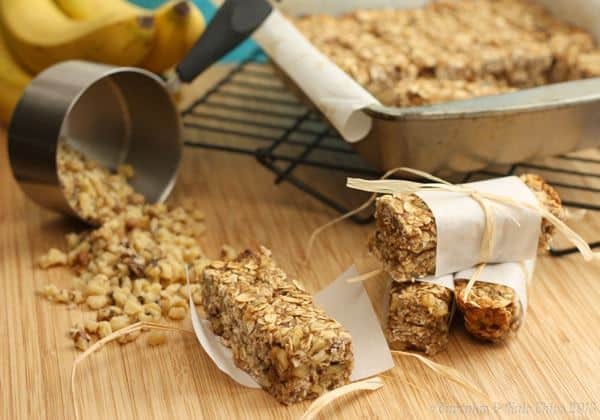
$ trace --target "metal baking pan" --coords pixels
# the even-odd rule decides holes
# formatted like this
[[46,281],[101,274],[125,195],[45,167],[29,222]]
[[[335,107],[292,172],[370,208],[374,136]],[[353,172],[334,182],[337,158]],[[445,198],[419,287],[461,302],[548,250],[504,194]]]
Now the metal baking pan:
[[[432,172],[464,172],[482,169],[495,164],[508,164],[600,145],[600,77],[551,85],[504,94],[450,102],[437,105],[403,108],[372,105],[364,110],[373,120],[372,128],[365,138],[353,144],[357,151],[376,167],[383,170],[401,166],[409,166]],[[339,0],[303,1],[282,0],[278,8],[291,15],[317,13],[338,14],[351,11],[357,8],[412,7],[423,5],[427,1],[387,0],[343,1]],[[537,2],[548,7],[554,14],[591,32],[600,43],[600,2],[596,0],[543,0]],[[284,76],[283,78],[293,91],[303,93],[303,86]]]

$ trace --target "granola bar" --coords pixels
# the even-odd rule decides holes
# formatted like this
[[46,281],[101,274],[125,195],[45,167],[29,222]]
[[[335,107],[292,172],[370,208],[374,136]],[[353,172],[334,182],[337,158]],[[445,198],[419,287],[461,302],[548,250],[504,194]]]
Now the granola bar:
[[247,372],[267,391],[283,404],[289,404],[317,397],[324,392],[348,383],[353,366],[351,336],[340,324],[314,305],[312,297],[295,280],[291,280],[272,260],[270,251],[262,246],[259,252],[246,251],[230,262],[215,261],[205,270],[202,292],[203,305],[212,329],[232,351],[236,365]]
[[[504,92],[517,88],[524,88],[586,77],[598,77],[596,56],[600,51],[595,45],[591,35],[551,15],[547,9],[528,0],[460,0],[429,2],[425,7],[410,9],[361,9],[338,16],[310,15],[293,19],[299,29],[312,43],[352,77],[387,106],[417,106]],[[403,94],[411,84],[418,93]],[[463,83],[447,83],[458,80]],[[473,85],[466,89],[465,83]]]
[[465,296],[465,290],[470,278],[476,274],[477,267],[454,274],[457,307],[463,315],[465,329],[473,336],[482,340],[495,342],[505,340],[518,330],[522,324],[527,306],[527,284],[533,273],[535,263],[534,259],[516,263],[486,264],[482,269],[468,296]]
[[[416,195],[385,195],[377,198],[375,215],[376,221],[376,229],[369,240],[369,249],[383,264],[386,271],[395,279],[399,281],[420,278],[434,275],[436,271],[436,259],[437,231],[435,219],[432,212],[424,201]],[[564,213],[558,193],[538,175],[526,174],[519,178],[534,192],[540,204],[547,209],[558,218],[564,218]],[[543,218],[538,248],[546,250],[554,232],[554,226]]]
[[[389,308],[387,317],[386,334],[390,348],[397,350],[415,350],[422,351],[429,355],[433,355],[445,349],[448,342],[449,325],[453,302],[453,293],[451,289],[444,285],[423,281],[414,281],[400,282],[392,281],[389,298]],[[451,282],[453,276],[447,276]]]
[[466,301],[463,295],[464,289],[469,279],[459,279],[455,281],[456,299],[458,309],[463,314],[465,329],[475,337],[482,340],[495,342],[504,340],[519,329],[522,323],[523,311],[521,304],[514,289],[504,285],[489,283],[482,281],[475,282]]

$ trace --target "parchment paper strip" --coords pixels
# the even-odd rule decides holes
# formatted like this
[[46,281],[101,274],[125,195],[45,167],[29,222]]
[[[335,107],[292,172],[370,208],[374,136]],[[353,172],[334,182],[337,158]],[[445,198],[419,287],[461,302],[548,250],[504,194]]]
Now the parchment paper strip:
[[[501,204],[492,200],[487,200],[494,213],[493,220],[486,221],[483,209],[472,197],[463,193],[436,191],[425,191],[415,193],[426,202],[435,217],[437,232],[436,265],[436,277],[472,267],[483,261],[478,260],[481,254],[483,233],[486,222],[494,222],[494,231],[491,257],[485,262],[492,263],[519,261],[535,258],[541,228],[541,216],[530,209]],[[507,197],[537,206],[537,200],[534,194],[519,178],[513,176],[465,184],[464,185],[474,190]]]

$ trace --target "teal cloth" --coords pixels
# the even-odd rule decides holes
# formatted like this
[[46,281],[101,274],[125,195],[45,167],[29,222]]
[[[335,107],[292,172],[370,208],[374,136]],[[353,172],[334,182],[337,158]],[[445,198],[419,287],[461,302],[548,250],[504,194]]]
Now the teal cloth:
[[[239,61],[248,56],[250,52],[256,48],[256,44],[252,40],[248,40],[241,45],[226,56],[224,57],[222,61],[234,62]],[[192,0],[200,9],[207,21],[211,19],[214,14],[216,9],[212,3],[208,0]],[[144,7],[151,8],[155,8],[162,4],[165,0],[131,0],[131,2]]]

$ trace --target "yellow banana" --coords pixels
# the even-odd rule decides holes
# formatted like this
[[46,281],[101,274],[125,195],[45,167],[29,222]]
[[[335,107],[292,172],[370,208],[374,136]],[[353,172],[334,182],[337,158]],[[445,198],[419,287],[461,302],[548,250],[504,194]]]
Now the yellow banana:
[[0,0],[0,24],[4,28],[7,43],[21,64],[32,72],[38,72],[55,63],[70,59],[81,59],[127,66],[139,64],[151,49],[155,30],[153,17],[131,10],[126,13],[108,13],[86,21],[76,21],[66,17],[53,0]]
[[23,91],[31,79],[30,75],[25,72],[15,61],[6,44],[1,29],[0,32],[0,121],[6,125],[10,119],[11,114]]
[[190,15],[188,19],[186,37],[186,46],[187,50],[191,49],[199,38],[203,32],[205,28],[205,21],[203,16],[199,9],[195,5],[191,4]]
[[195,42],[202,32],[204,28],[204,20],[200,12],[197,7],[188,1],[171,1],[160,7],[155,14],[156,26],[156,35],[153,47],[150,51],[149,55],[143,60],[140,66],[157,73],[160,73],[174,66],[180,61]]
[[142,14],[147,13],[151,13],[151,11],[137,6],[125,0],[54,0],[66,15],[74,19],[83,20],[88,20],[101,15],[113,13],[118,14],[127,14],[132,12]]

